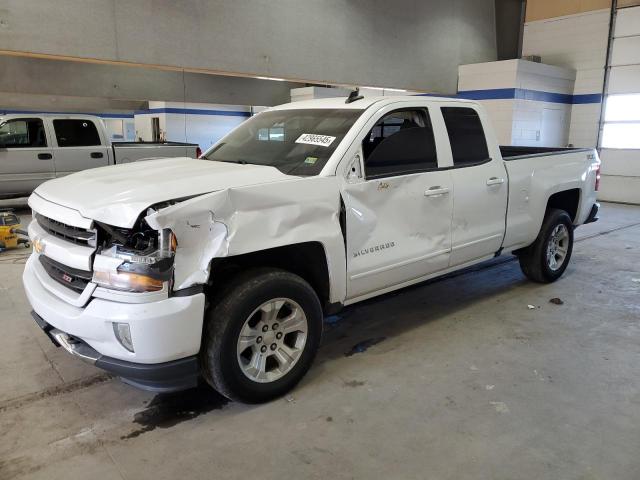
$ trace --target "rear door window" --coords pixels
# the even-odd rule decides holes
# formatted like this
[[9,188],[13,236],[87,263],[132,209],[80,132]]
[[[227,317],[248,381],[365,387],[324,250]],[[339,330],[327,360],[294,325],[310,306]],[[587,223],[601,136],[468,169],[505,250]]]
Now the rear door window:
[[53,121],[54,128],[57,141],[59,147],[70,147],[93,146],[98,146],[102,144],[96,127],[92,121],[75,119],[59,119]]
[[38,148],[47,146],[45,131],[43,121],[37,118],[22,118],[18,119],[12,119],[7,121],[0,126],[0,148]]
[[392,112],[382,117],[370,131],[363,141],[362,145],[366,178],[370,179],[408,174],[437,169],[437,155],[433,131],[427,109],[407,109]]
[[451,145],[454,166],[468,166],[483,163],[489,160],[489,155],[486,140],[481,121],[478,114],[474,109],[465,107],[442,107],[441,109]]

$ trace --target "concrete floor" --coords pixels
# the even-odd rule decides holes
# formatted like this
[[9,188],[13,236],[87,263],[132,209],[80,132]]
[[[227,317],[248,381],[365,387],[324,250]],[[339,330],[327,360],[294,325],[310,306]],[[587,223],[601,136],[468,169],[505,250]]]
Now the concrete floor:
[[[314,367],[292,395],[265,405],[251,406],[229,403],[205,388],[170,396],[157,396],[130,388],[56,349],[32,322],[20,282],[23,256],[17,252],[0,255],[0,478],[176,479],[262,478],[522,479],[639,479],[640,470],[640,207],[606,204],[600,222],[578,229],[574,257],[563,279],[550,286],[526,282],[516,262],[499,260],[461,275],[404,290],[344,311],[338,318],[328,318],[324,343]],[[559,306],[548,301],[556,296],[565,303]]]

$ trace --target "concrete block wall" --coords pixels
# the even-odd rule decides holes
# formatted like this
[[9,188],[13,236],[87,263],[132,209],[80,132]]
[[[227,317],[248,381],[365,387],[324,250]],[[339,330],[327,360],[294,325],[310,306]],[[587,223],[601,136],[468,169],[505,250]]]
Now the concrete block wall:
[[512,140],[512,135],[514,111],[513,98],[500,93],[514,88],[516,84],[517,64],[515,60],[502,61],[458,66],[458,92],[464,94],[468,92],[478,92],[477,97],[498,97],[484,99],[478,98],[483,104],[492,120],[499,144],[510,145]]
[[[394,86],[411,89],[451,91],[455,88],[455,74],[458,64],[496,60],[496,45],[494,0],[408,0],[392,2],[386,0],[278,1],[218,1],[182,0],[177,2],[152,0],[123,1],[117,0],[77,0],[31,1],[11,0],[0,2],[0,44],[4,50],[22,54],[48,55],[74,59],[143,66],[159,66],[171,70],[285,78],[306,83],[353,85]],[[217,103],[261,103],[240,99],[235,102],[210,101]],[[146,96],[137,98],[174,100],[157,96]]]
[[[291,89],[291,102],[317,99],[343,97],[347,97],[353,89],[341,87],[325,87],[311,86]],[[417,93],[403,89],[369,87],[359,87],[359,94],[364,97],[383,96],[388,96],[409,95]]]
[[564,146],[568,143],[569,127],[575,72],[571,70],[522,60],[507,60],[480,64],[464,65],[459,67],[458,96],[465,98],[473,98],[483,103],[493,122],[498,141],[505,145],[544,146]]
[[[529,0],[523,35],[523,55],[540,55],[543,62],[576,69],[576,75],[569,133],[569,142],[577,146],[599,147],[602,164],[602,178],[599,199],[631,203],[640,203],[640,149],[617,148],[606,140],[607,125],[606,100],[610,95],[631,94],[640,95],[640,0],[618,0],[613,24],[611,20],[611,0],[596,0],[586,3],[559,2],[552,0]],[[610,32],[613,40],[610,59],[607,66],[607,51]],[[609,72],[608,86],[603,100],[602,95],[607,68]],[[629,135],[640,137],[640,121],[635,125],[636,132]],[[603,107],[605,123],[602,127],[600,123]],[[601,145],[597,145],[600,131]]]
[[518,90],[515,101],[514,123],[511,143],[516,145],[562,147],[569,143],[569,127],[572,114],[572,96],[576,74],[574,70],[526,61],[518,60],[518,64],[516,83]]
[[536,55],[541,57],[543,63],[574,69],[576,72],[568,142],[576,146],[585,147],[595,147],[597,142],[605,64],[607,51],[610,9],[598,9],[559,17],[547,18],[525,22],[523,36],[523,56]]

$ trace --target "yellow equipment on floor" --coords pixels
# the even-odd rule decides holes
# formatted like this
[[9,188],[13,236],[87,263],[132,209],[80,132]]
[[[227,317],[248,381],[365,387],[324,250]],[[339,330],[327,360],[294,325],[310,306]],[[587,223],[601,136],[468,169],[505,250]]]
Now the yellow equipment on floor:
[[13,209],[0,209],[0,251],[16,248],[20,245],[23,245],[27,248],[31,247],[27,232],[21,229],[20,218],[14,213]]

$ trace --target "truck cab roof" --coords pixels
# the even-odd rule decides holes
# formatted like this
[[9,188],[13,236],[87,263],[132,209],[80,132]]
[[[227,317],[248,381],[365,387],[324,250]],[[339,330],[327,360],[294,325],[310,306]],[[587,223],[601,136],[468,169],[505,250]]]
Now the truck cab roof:
[[395,96],[376,96],[366,97],[349,103],[345,103],[346,98],[342,97],[328,98],[300,101],[284,104],[269,108],[268,111],[300,109],[341,109],[364,110],[375,104],[381,107],[390,104],[402,101],[407,101],[428,100],[436,102],[448,102],[475,103],[469,100],[447,97],[434,96],[412,95],[399,95]]
[[44,118],[67,119],[81,119],[85,120],[102,121],[100,117],[94,115],[77,113],[50,113],[32,112],[26,111],[17,113],[15,112],[8,112],[0,111],[0,119],[6,120],[14,118]]

